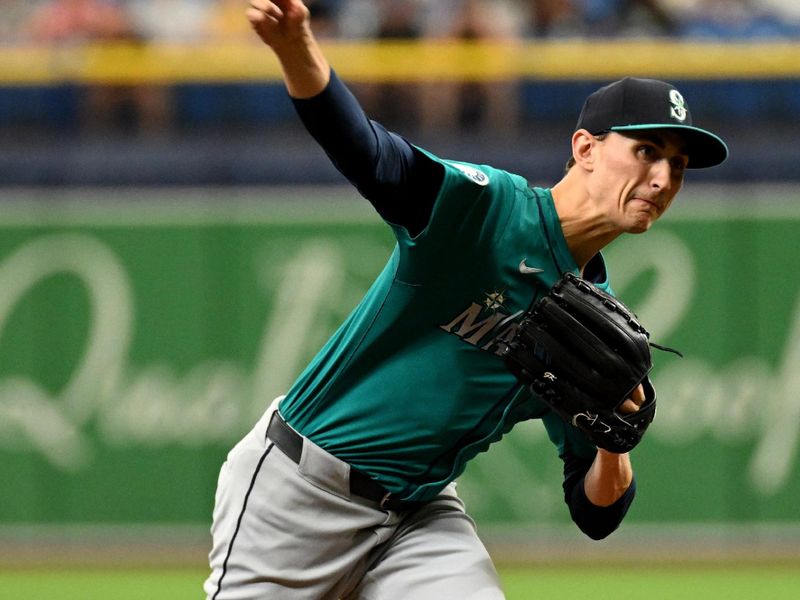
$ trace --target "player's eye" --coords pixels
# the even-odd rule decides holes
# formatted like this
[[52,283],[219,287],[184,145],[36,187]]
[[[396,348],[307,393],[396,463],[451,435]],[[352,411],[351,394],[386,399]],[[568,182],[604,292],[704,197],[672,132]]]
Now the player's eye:
[[672,173],[677,177],[682,177],[686,168],[687,164],[687,160],[682,157],[676,157],[671,160],[671,165]]
[[651,161],[658,159],[658,153],[656,147],[652,145],[648,144],[642,144],[636,147],[636,151],[637,155],[644,160]]

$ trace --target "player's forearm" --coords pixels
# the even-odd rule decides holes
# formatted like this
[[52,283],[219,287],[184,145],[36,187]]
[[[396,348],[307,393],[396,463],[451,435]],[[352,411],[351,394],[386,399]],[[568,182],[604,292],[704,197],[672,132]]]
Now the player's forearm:
[[[589,477],[589,472],[594,466],[595,460],[568,454],[561,457],[564,462],[564,484],[565,500],[569,508],[571,517],[580,530],[593,539],[601,539],[606,537],[619,527],[634,499],[636,491],[636,480],[632,478],[627,488],[617,500],[606,506],[599,506],[587,498],[586,485],[587,477],[591,488],[598,472]],[[595,496],[595,502],[600,500]]]
[[602,507],[610,506],[620,498],[629,488],[633,479],[633,472],[629,454],[617,454],[598,449],[597,455],[584,480],[584,490],[587,498],[592,504]]
[[330,77],[330,67],[328,62],[310,30],[301,38],[289,46],[273,48],[281,66],[284,82],[290,96],[297,99],[305,99],[313,97],[322,92],[328,84]]

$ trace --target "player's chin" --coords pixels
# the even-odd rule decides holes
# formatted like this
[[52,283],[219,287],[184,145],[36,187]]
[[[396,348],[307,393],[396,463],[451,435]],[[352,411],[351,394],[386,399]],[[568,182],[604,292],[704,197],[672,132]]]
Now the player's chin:
[[662,212],[659,207],[652,203],[643,200],[636,199],[626,204],[624,215],[625,226],[624,230],[629,233],[643,233],[649,230],[650,228],[660,216]]
[[639,234],[644,233],[650,229],[652,225],[654,220],[650,219],[638,219],[629,223],[625,230],[628,233],[635,234]]
[[625,231],[629,233],[638,234],[643,233],[649,230],[658,217],[651,211],[642,211],[631,214],[627,220]]

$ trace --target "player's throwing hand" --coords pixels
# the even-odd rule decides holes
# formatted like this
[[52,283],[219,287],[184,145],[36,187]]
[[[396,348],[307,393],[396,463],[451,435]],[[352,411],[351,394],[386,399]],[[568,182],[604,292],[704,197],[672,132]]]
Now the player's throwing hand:
[[275,49],[280,46],[293,42],[304,36],[309,30],[309,10],[301,0],[250,0],[246,15],[253,28],[265,44]]
[[330,76],[330,66],[314,38],[310,23],[310,11],[301,0],[250,0],[246,15],[254,30],[264,43],[270,47],[280,62],[287,90],[292,98],[310,98],[317,95],[327,86]]

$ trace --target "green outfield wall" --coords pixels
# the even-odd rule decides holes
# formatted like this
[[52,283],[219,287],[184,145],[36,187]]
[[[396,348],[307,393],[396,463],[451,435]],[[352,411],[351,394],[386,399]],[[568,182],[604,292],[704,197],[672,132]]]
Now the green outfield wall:
[[[229,447],[245,433],[273,397],[281,393],[353,306],[381,268],[393,245],[390,232],[349,189],[221,189],[4,191],[0,223],[0,453],[0,527],[33,524],[209,524],[218,469]],[[659,393],[658,417],[634,457],[641,491],[629,519],[643,524],[730,523],[765,525],[797,522],[800,491],[800,282],[796,257],[800,232],[800,193],[790,188],[693,189],[689,186],[670,214],[647,235],[618,240],[607,253],[617,293],[631,305],[659,343],[681,349],[686,358],[658,352],[653,377]],[[560,464],[539,423],[522,423],[502,442],[472,463],[459,486],[477,520],[496,525],[548,525],[568,520],[561,498]]]

